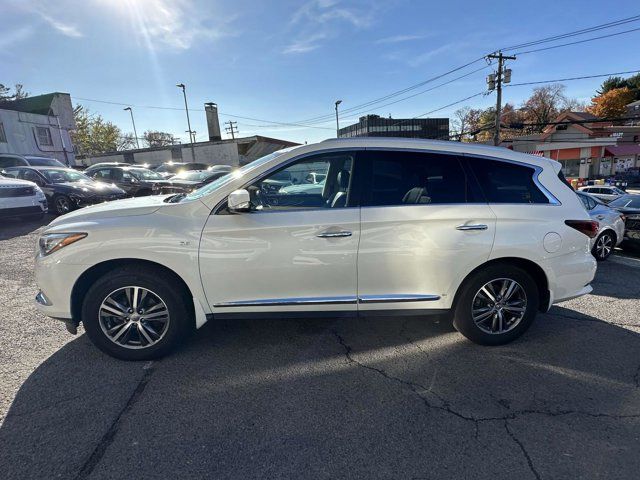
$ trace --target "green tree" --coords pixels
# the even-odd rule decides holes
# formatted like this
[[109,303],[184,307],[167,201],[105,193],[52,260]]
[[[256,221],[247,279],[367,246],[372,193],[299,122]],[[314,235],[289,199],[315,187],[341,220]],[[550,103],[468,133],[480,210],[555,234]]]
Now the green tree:
[[22,84],[15,84],[13,94],[11,91],[11,87],[8,87],[3,84],[0,84],[0,102],[5,101],[10,101],[17,100],[28,97],[29,93],[25,91]]
[[115,151],[129,148],[134,139],[123,135],[121,130],[114,124],[105,120],[99,115],[93,114],[85,107],[81,105],[77,105],[74,109],[74,117],[76,125],[76,129],[72,133],[72,140],[79,154],[84,155],[90,155]]

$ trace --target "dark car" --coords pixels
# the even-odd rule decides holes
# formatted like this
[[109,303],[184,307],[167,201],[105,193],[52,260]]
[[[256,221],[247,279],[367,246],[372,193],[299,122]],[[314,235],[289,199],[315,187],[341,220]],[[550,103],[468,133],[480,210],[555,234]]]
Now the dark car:
[[55,158],[36,156],[29,155],[7,154],[0,153],[0,169],[17,166],[44,166],[66,168],[66,166]]
[[161,175],[151,170],[145,168],[134,166],[93,166],[84,171],[85,174],[96,180],[107,183],[112,183],[124,190],[128,196],[144,196],[152,194],[153,190],[165,185],[170,184]]
[[626,216],[624,238],[625,242],[634,244],[640,246],[640,194],[626,194],[609,203],[608,206],[617,210]]
[[159,186],[153,192],[157,194],[184,193],[188,193],[205,185],[221,177],[226,175],[231,171],[231,167],[226,168],[221,168],[210,170],[205,170],[185,171],[174,176],[169,179],[170,185]]
[[168,178],[185,171],[206,170],[209,165],[201,163],[191,162],[192,163],[178,162],[166,162],[155,168],[154,171],[158,173],[164,177],[164,178]]
[[11,167],[3,169],[3,175],[11,177],[34,182],[41,188],[45,195],[51,210],[58,214],[64,214],[76,209],[89,205],[124,198],[125,192],[115,186],[95,181],[83,174],[70,168],[44,167]]

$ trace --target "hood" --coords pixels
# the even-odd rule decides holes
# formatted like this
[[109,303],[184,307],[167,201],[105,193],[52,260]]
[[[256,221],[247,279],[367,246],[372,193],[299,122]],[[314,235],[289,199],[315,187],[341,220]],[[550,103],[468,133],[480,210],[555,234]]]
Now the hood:
[[37,186],[34,182],[18,179],[12,178],[8,178],[0,175],[0,188],[20,187],[27,186]]
[[148,196],[119,200],[108,202],[86,207],[63,215],[53,220],[49,225],[56,225],[64,223],[91,221],[106,218],[147,215],[155,212],[165,204],[164,200],[169,195],[159,195],[157,196]]
[[75,193],[79,195],[88,195],[88,196],[104,194],[111,194],[124,193],[124,191],[114,185],[98,182],[66,182],[62,183],[58,183],[53,185],[57,190],[66,191],[72,194]]

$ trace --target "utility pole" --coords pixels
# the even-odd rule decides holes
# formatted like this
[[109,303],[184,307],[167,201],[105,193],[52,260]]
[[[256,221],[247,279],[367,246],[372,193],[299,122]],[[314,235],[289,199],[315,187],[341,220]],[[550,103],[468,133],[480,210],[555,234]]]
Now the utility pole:
[[136,142],[137,148],[140,149],[138,135],[137,137],[137,133],[134,119],[132,109],[131,107],[127,107],[122,110],[127,111],[129,111],[131,115],[132,125],[133,123],[134,134]]
[[178,83],[180,84],[176,84],[177,87],[182,89],[183,94],[188,125],[188,131],[190,140],[192,156],[192,162],[196,161],[195,157],[194,144],[193,132],[190,125],[190,121],[186,93],[186,86],[182,83]]
[[342,100],[337,100],[336,102],[335,100],[335,104],[336,124],[336,138],[339,138],[339,118],[338,107],[342,102]]
[[235,121],[229,121],[224,123],[226,124],[224,125],[230,125],[227,127],[225,127],[226,132],[231,135],[232,139],[235,139],[235,134],[239,133],[237,126],[237,122]]
[[498,59],[498,69],[496,74],[489,75],[487,81],[489,90],[496,89],[497,96],[496,105],[496,113],[494,139],[494,145],[497,146],[500,142],[500,130],[502,102],[502,83],[509,83],[511,79],[511,69],[504,69],[504,60],[516,60],[516,56],[506,56],[500,51],[498,52],[487,56],[488,59]]

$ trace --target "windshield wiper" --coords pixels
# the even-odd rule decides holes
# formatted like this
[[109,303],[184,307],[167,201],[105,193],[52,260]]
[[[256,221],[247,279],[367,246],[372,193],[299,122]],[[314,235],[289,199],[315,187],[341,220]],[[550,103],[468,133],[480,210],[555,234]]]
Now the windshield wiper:
[[163,201],[166,203],[177,203],[181,201],[188,194],[184,193],[179,193],[168,197]]

